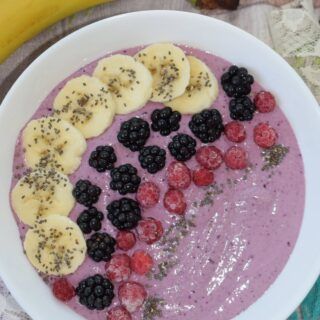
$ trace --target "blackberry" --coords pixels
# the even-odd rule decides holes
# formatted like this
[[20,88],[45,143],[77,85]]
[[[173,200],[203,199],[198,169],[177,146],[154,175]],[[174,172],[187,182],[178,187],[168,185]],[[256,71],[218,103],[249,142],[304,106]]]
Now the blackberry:
[[93,204],[97,202],[101,193],[101,189],[97,186],[92,184],[89,180],[78,180],[76,184],[72,192],[72,193],[75,198],[77,202],[87,207],[91,207]]
[[186,134],[178,134],[173,137],[173,138],[171,142],[169,143],[168,147],[171,154],[176,160],[181,161],[186,161],[190,159],[196,152],[196,140],[194,139],[190,136]]
[[228,71],[223,74],[221,78],[221,82],[223,89],[229,97],[233,97],[237,98],[242,96],[247,95],[251,92],[251,85],[253,84],[254,80],[253,76],[248,73],[247,69],[233,65],[228,70]]
[[142,149],[139,154],[139,161],[141,165],[142,168],[147,170],[149,173],[153,174],[159,171],[164,168],[166,160],[166,154],[165,150],[157,146],[147,146]]
[[91,310],[97,309],[98,310],[102,310],[110,306],[114,297],[114,287],[112,283],[106,278],[105,278],[99,274],[96,274],[85,279],[81,281],[78,285],[76,289],[76,293],[79,298],[79,302],[86,307]]
[[112,237],[107,233],[95,232],[90,238],[86,240],[87,248],[87,252],[90,258],[94,260],[96,262],[104,261],[108,261],[111,259],[111,255],[113,254],[115,250],[114,247],[116,243],[115,239]]
[[132,151],[138,151],[144,146],[150,135],[150,131],[149,124],[144,120],[140,118],[134,117],[122,123],[120,130],[117,137],[119,142]]
[[243,97],[231,99],[229,103],[229,105],[230,117],[235,120],[245,121],[249,121],[253,119],[254,113],[256,109],[253,103],[249,97],[245,96]]
[[129,198],[124,197],[120,199],[112,201],[107,207],[108,214],[107,217],[116,228],[120,230],[129,230],[135,228],[141,219],[141,211],[138,202],[134,200]]
[[189,127],[192,132],[195,136],[201,140],[201,142],[206,143],[213,142],[219,138],[220,138],[222,132],[224,128],[221,115],[219,111],[215,109],[210,109],[208,110],[204,110],[199,113],[193,115],[189,123]]
[[111,170],[111,178],[110,187],[112,190],[116,190],[122,195],[124,195],[128,193],[135,193],[140,185],[141,179],[137,174],[137,169],[130,164],[124,164]]
[[104,172],[107,170],[111,170],[114,166],[115,161],[116,163],[117,158],[114,151],[113,147],[109,146],[98,146],[90,155],[89,161],[89,165],[94,168],[99,172]]
[[152,112],[151,118],[152,122],[151,127],[153,131],[159,131],[162,136],[166,136],[170,134],[171,132],[179,130],[180,126],[179,124],[181,119],[181,114],[177,111],[173,111],[170,107],[166,107],[162,109],[157,109]]
[[90,207],[92,208],[87,209],[80,213],[79,217],[77,219],[77,223],[81,230],[84,234],[88,234],[93,231],[99,231],[101,228],[101,222],[104,218],[104,216],[102,212],[98,211],[95,207]]

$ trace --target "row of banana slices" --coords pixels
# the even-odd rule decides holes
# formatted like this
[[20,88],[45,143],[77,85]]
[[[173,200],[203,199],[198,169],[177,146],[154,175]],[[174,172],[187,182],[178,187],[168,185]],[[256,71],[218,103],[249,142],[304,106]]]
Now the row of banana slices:
[[127,114],[142,108],[150,100],[154,102],[161,102],[184,114],[193,114],[209,107],[218,95],[218,83],[212,72],[205,63],[193,56],[186,56],[182,50],[172,44],[154,44],[138,52],[134,57],[126,55],[118,54],[99,60],[92,77],[85,75],[69,80],[54,100],[54,114],[74,125],[88,139],[99,135],[109,127],[115,114]]
[[80,166],[82,154],[86,151],[86,139],[95,137],[101,134],[111,125],[115,114],[127,114],[142,108],[149,100],[163,103],[182,113],[196,113],[210,106],[218,94],[217,80],[208,67],[200,60],[192,56],[186,56],[180,48],[172,44],[162,43],[148,46],[133,56],[118,54],[100,60],[91,76],[85,75],[69,80],[55,98],[53,106],[53,115],[30,121],[23,131],[22,136],[26,165],[33,170],[22,177],[13,189],[11,196],[12,206],[22,222],[30,226],[24,241],[24,247],[28,258],[38,271],[52,275],[64,275],[72,273],[84,262],[86,251],[85,240],[78,226],[68,216],[75,204],[72,194],[72,185],[67,175],[71,174]]

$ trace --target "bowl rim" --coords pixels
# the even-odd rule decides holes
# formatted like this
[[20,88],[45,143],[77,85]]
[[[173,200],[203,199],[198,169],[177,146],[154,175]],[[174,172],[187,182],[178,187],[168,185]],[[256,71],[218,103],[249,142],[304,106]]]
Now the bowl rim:
[[[189,18],[212,22],[231,32],[235,33],[252,41],[274,59],[286,65],[288,75],[292,76],[299,85],[302,93],[309,97],[309,101],[310,105],[319,106],[309,89],[293,68],[280,56],[264,43],[248,33],[226,22],[210,17],[194,13],[169,10],[147,10],[122,14],[103,19],[83,27],[73,32],[57,42],[45,51],[31,63],[15,82],[5,97],[1,104],[0,113],[0,120],[2,120],[7,110],[6,106],[21,83],[33,73],[40,63],[46,60],[48,56],[54,55],[55,51],[67,45],[69,41],[81,34],[91,32],[103,25],[131,18],[136,19],[143,19],[147,16],[157,16],[165,14],[167,17],[172,16],[184,18]],[[275,315],[274,320],[280,320],[290,315],[308,292],[316,280],[320,272],[320,254],[314,264],[312,270],[310,266],[307,274],[304,279],[304,285],[300,284],[300,288],[298,292],[293,295],[290,301],[285,303],[285,307]],[[12,274],[8,273],[8,269],[4,267],[5,263],[5,259],[0,259],[0,273],[3,280],[13,295],[24,310],[35,319],[40,319],[31,298],[25,299],[25,294],[17,289],[13,280]],[[244,313],[253,306],[250,307],[234,319],[241,320],[250,319],[245,317]],[[317,109],[314,114],[320,121],[320,111]],[[300,232],[297,243],[300,241],[301,232]],[[252,304],[257,304],[257,301]],[[278,277],[275,281],[277,283]]]

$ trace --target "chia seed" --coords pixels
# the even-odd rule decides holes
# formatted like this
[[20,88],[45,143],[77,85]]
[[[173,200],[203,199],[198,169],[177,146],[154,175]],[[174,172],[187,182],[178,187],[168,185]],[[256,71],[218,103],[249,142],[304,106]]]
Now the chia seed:
[[162,299],[157,297],[151,296],[152,297],[148,297],[144,303],[143,310],[143,320],[153,320],[158,317],[162,317],[162,309],[165,304],[165,301]]
[[168,274],[173,267],[178,264],[178,260],[174,254],[179,246],[181,242],[190,232],[190,228],[196,227],[194,222],[195,216],[192,216],[191,219],[187,219],[184,217],[179,220],[171,225],[167,230],[158,245],[163,248],[162,249],[164,253],[164,260],[160,263],[158,265],[156,270],[152,270],[148,275],[149,280],[153,278],[160,281],[164,279]]
[[[214,184],[209,186],[205,194],[204,198],[200,201],[199,206],[202,207],[204,206],[211,205],[214,203],[214,197],[222,193],[223,193],[223,191],[222,187],[221,187],[216,184]],[[229,183],[229,181],[226,182]]]
[[279,144],[272,147],[268,149],[262,151],[261,154],[264,160],[264,164],[262,168],[263,171],[268,170],[277,166],[279,166],[289,151],[289,148]]

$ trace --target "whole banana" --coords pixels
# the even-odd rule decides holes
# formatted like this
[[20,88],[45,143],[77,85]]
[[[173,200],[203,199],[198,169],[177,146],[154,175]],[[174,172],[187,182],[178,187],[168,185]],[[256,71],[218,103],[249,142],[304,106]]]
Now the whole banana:
[[112,0],[49,0],[0,0],[0,64],[16,49],[26,41],[34,36],[44,29],[58,21],[77,12],[99,4],[111,1]]

